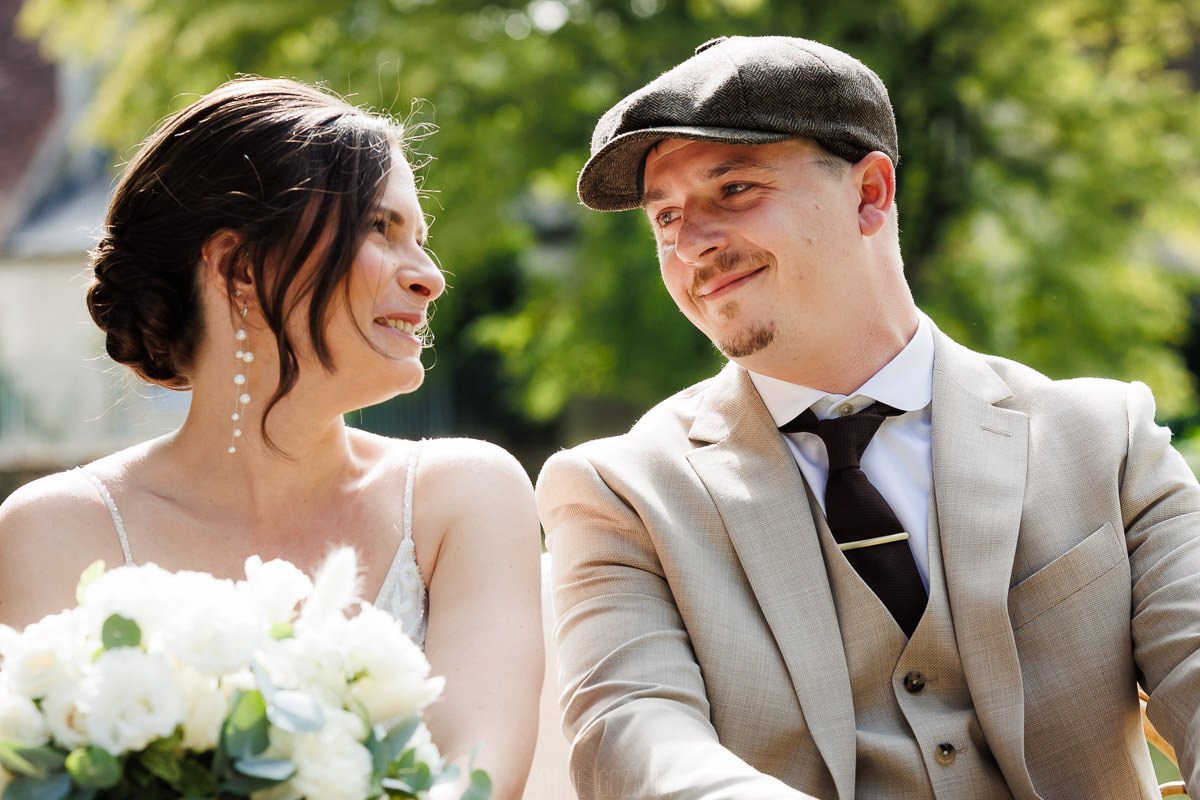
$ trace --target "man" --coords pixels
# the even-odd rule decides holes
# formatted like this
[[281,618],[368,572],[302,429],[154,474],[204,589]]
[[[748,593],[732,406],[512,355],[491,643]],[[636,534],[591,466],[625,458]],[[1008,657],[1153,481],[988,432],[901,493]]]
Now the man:
[[972,353],[945,337],[915,306],[903,275],[894,192],[899,151],[890,100],[877,75],[845,53],[802,39],[736,37],[703,44],[695,56],[618,103],[600,121],[578,186],[583,203],[599,211],[644,208],[655,234],[663,279],[677,306],[731,361],[721,373],[659,404],[627,434],[557,453],[539,476],[538,500],[553,557],[562,704],[580,798],[1147,798],[1159,796],[1139,722],[1136,683],[1151,692],[1150,716],[1177,748],[1186,781],[1200,786],[1200,487],[1154,420],[1153,400],[1144,385],[1095,380],[1053,381],[1009,360]]

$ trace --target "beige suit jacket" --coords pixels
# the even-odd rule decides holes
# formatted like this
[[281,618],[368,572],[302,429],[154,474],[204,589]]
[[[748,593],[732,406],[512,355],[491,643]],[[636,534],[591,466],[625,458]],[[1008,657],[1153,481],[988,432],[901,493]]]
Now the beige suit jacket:
[[[645,415],[628,434],[556,453],[539,475],[538,501],[553,558],[561,703],[572,748],[572,773],[580,798],[853,798],[855,789],[855,720],[838,623],[803,478],[746,373],[732,363],[717,376],[668,399]],[[956,642],[981,728],[1015,798],[1156,798],[1139,719],[1135,682],[1151,691],[1150,717],[1177,749],[1186,781],[1200,787],[1200,487],[1153,417],[1153,399],[1145,386],[1090,379],[1054,381],[1014,362],[972,353],[936,332],[932,418],[933,486]]]

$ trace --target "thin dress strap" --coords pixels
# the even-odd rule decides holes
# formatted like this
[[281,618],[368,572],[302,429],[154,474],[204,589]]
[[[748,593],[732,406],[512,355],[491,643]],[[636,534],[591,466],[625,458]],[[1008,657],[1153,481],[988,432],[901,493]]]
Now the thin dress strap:
[[412,526],[415,477],[423,439],[414,443],[410,453],[405,485],[402,519],[402,537],[376,599],[376,605],[399,619],[407,634],[419,645],[423,647],[428,619],[426,588],[416,560]]
[[134,563],[128,541],[126,530],[119,510],[107,486],[99,477],[84,466],[80,466],[76,469],[89,480],[108,509],[119,539],[126,565],[133,565]]

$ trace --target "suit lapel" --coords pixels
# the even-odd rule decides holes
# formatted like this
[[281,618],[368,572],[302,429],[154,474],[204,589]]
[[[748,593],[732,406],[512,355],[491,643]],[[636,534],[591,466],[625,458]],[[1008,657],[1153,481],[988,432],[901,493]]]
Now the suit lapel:
[[843,799],[854,795],[855,737],[853,702],[838,623],[828,579],[802,477],[788,448],[744,370],[730,363],[707,392],[691,432],[693,439],[710,443],[691,452],[688,458],[716,505],[757,600],[786,663],[809,729]]
[[1028,417],[1024,414],[993,405],[1012,396],[1010,390],[981,357],[953,342],[936,332],[932,416],[933,484],[947,587],[961,661],[979,721],[999,766],[1016,797],[1037,797],[1024,759],[1023,692],[1020,668],[1007,605],[1008,592],[1023,503],[1028,451]]

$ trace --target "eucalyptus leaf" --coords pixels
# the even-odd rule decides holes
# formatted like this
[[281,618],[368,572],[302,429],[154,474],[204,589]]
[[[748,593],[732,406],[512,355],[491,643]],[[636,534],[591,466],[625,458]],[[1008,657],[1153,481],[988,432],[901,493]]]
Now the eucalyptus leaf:
[[318,702],[311,695],[295,690],[278,690],[269,701],[267,707],[267,715],[270,722],[279,728],[294,733],[312,733],[321,730],[325,722],[324,714]]
[[63,772],[58,772],[39,778],[27,776],[18,777],[11,781],[5,789],[2,800],[65,800],[71,792],[72,786],[70,776]]
[[0,765],[14,775],[40,778],[62,769],[66,758],[65,751],[46,745],[31,747],[4,740],[0,745]]
[[484,770],[476,768],[470,774],[470,782],[468,787],[461,797],[461,800],[489,800],[492,793],[492,783],[489,775]]
[[387,754],[387,759],[389,763],[395,760],[403,751],[420,725],[421,720],[418,716],[413,715],[395,724],[388,732],[382,741]]
[[151,746],[142,751],[137,757],[140,762],[150,773],[167,782],[174,785],[181,780],[183,774],[181,764],[182,758],[180,753],[167,748]]
[[99,746],[88,746],[75,749],[67,757],[65,763],[66,770],[75,784],[86,789],[105,789],[113,787],[121,780],[123,769],[121,761]]
[[255,756],[264,751],[269,745],[269,726],[266,714],[266,703],[260,691],[252,690],[240,693],[236,696],[233,708],[223,725],[221,747],[234,761]]
[[111,650],[122,647],[138,647],[141,642],[141,631],[136,622],[117,614],[112,614],[103,623],[101,634],[102,643],[105,650]]
[[241,774],[249,777],[278,782],[284,781],[292,777],[296,771],[296,766],[288,759],[240,759],[235,762],[235,769]]

